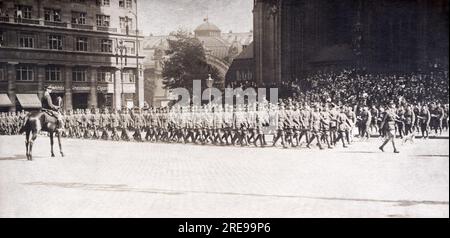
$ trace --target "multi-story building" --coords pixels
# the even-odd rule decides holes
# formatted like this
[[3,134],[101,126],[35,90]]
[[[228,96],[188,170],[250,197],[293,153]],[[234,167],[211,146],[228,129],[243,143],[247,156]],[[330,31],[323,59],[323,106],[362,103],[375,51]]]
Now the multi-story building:
[[45,85],[52,85],[55,89],[52,96],[63,98],[64,109],[91,108],[100,108],[107,107],[119,109],[125,106],[143,106],[143,70],[140,65],[143,58],[139,54],[140,41],[144,38],[139,34],[137,23],[137,0],[0,0],[0,95],[6,93],[12,104],[7,110],[13,111],[22,108],[26,108],[29,102],[35,101],[43,96]]
[[[221,79],[214,79],[222,81],[222,84],[225,84],[225,78],[232,62],[239,55],[253,42],[253,31],[238,33],[229,32],[224,34],[216,25],[211,23],[207,17],[204,22],[197,27],[194,31],[193,37],[197,38],[201,43],[205,51],[207,63],[217,68]],[[144,64],[145,71],[144,75],[145,79],[145,89],[146,101],[151,105],[155,107],[166,106],[173,98],[168,89],[164,88],[162,75],[163,67],[163,61],[168,57],[165,53],[169,48],[168,40],[172,37],[171,35],[161,36],[151,36],[145,37],[143,45],[143,53],[146,57]]]

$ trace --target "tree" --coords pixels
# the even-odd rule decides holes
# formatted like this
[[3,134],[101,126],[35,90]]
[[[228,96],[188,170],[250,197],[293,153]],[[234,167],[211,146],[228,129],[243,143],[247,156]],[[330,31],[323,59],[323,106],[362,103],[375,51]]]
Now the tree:
[[169,57],[163,64],[163,70],[162,74],[163,78],[163,82],[165,89],[184,88],[188,89],[192,94],[192,84],[193,80],[202,80],[202,88],[206,88],[206,84],[205,79],[207,79],[209,73],[218,85],[221,80],[219,70],[213,66],[208,64],[203,46],[199,40],[193,37],[183,30],[179,30],[175,33],[171,34],[173,38],[168,40],[169,48],[166,53]]

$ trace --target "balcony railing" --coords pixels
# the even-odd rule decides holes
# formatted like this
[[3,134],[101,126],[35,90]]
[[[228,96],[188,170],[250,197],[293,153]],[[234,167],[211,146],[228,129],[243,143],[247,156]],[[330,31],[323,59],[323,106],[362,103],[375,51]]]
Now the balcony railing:
[[99,31],[112,32],[117,32],[117,28],[113,28],[100,26],[97,26],[97,30]]
[[[98,31],[107,32],[117,33],[119,29],[105,26],[96,26],[81,24],[76,24],[72,23],[69,27],[69,23],[65,22],[46,21],[38,19],[18,18],[14,17],[14,18],[6,16],[2,16],[1,18],[0,16],[0,22],[11,22],[13,18],[14,19],[14,23],[20,24],[24,24],[41,25],[54,27],[67,28],[72,28],[76,29],[89,30],[93,31],[94,30]],[[135,34],[136,30],[130,30],[127,34],[131,35]],[[121,29],[121,34],[126,34],[126,30],[125,29]]]
[[92,25],[78,24],[72,24],[72,28],[86,30],[93,30],[93,26]]
[[130,29],[127,30],[126,28],[121,28],[120,30],[121,34],[134,35],[132,36],[136,35],[136,32],[139,36],[142,32],[143,31],[138,31]]
[[60,27],[67,28],[67,23],[62,22],[48,21],[44,21],[44,25],[47,26]]
[[40,23],[40,21],[36,19],[19,18],[18,18],[15,18],[15,21],[16,23],[29,24],[39,25]]

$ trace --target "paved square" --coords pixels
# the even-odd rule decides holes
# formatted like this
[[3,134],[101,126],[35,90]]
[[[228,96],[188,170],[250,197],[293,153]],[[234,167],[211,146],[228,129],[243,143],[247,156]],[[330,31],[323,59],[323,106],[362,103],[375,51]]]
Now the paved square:
[[171,144],[131,143],[64,139],[62,143],[67,157],[50,158],[49,139],[43,136],[39,137],[35,145],[33,162],[26,162],[24,136],[0,136],[0,217],[222,217],[449,217],[449,139],[417,140],[415,144],[407,144],[399,147],[401,154],[393,154],[388,146],[389,153],[378,152],[379,140],[373,138],[371,142],[359,142],[346,149],[325,150],[254,148],[199,146]]

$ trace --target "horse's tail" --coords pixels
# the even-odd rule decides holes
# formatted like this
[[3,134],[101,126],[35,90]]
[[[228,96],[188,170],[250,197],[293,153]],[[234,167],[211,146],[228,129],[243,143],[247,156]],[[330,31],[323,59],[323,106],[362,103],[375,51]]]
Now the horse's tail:
[[26,117],[22,119],[21,124],[22,125],[20,131],[19,129],[19,134],[22,134],[28,131],[32,131],[39,130],[40,123],[38,122],[38,118],[34,117],[37,115],[34,113],[29,113]]
[[22,120],[25,122],[23,122],[20,130],[19,131],[19,135],[20,135],[26,132],[27,128],[30,128],[30,120],[29,120],[30,118],[28,117]]

